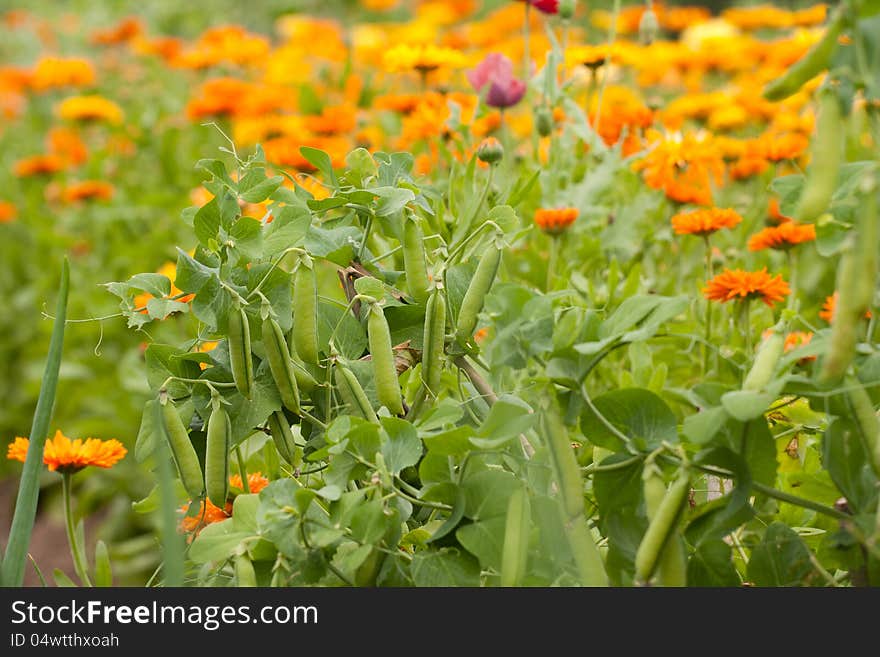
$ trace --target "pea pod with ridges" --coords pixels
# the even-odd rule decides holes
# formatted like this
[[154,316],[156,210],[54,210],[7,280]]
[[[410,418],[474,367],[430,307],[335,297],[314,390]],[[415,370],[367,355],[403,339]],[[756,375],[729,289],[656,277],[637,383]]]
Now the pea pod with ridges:
[[285,338],[277,321],[267,315],[262,324],[262,340],[272,376],[278,390],[284,406],[295,413],[300,413],[300,399],[294,364],[291,358]]
[[828,351],[823,361],[819,379],[823,382],[837,382],[844,376],[855,355],[859,328],[872,303],[877,279],[878,216],[876,190],[870,183],[868,193],[861,196],[861,206],[855,231],[846,244],[838,268],[837,287],[839,294],[832,322],[831,336]]
[[560,417],[558,409],[552,408],[541,414],[541,428],[549,454],[559,496],[561,514],[567,537],[579,574],[582,586],[608,586],[607,577],[600,553],[587,525],[584,515],[584,484],[575,455]]
[[456,340],[462,344],[466,344],[472,337],[476,328],[479,313],[482,309],[485,299],[493,284],[500,265],[502,251],[497,244],[492,244],[485,252],[479,262],[474,275],[463,297],[456,325]]
[[302,457],[302,450],[296,445],[293,433],[287,418],[282,411],[275,411],[268,417],[268,425],[273,441],[280,456],[289,464],[295,468],[300,465]]
[[838,176],[843,160],[843,145],[846,135],[846,118],[843,114],[840,101],[834,89],[826,86],[821,89],[818,96],[819,110],[815,134],[811,148],[811,159],[806,171],[802,190],[793,216],[796,220],[803,223],[812,223],[828,208],[837,185]]
[[761,343],[752,365],[743,382],[742,389],[746,391],[762,391],[772,379],[776,366],[783,354],[785,340],[782,332],[774,328],[769,335]]
[[774,80],[765,87],[763,94],[767,100],[780,101],[791,96],[799,91],[804,84],[828,68],[837,45],[838,40],[844,28],[844,14],[839,9],[834,15],[822,39],[818,42],[799,60],[792,65],[783,76]]
[[201,466],[198,457],[190,439],[189,434],[172,401],[168,397],[164,389],[160,394],[159,400],[162,413],[164,433],[167,440],[181,480],[185,489],[193,499],[201,497],[204,492],[204,479]]
[[424,235],[417,221],[414,217],[404,219],[403,254],[407,288],[412,298],[420,304],[427,300],[429,292],[429,287],[424,239]]
[[368,313],[367,326],[368,339],[376,389],[379,402],[386,407],[393,415],[400,415],[404,412],[400,387],[396,370],[389,326],[381,306],[375,303],[371,303]]
[[247,315],[243,307],[236,305],[229,314],[228,327],[228,341],[230,364],[234,382],[239,392],[248,400],[252,399],[254,374],[251,347],[250,329]]
[[870,397],[859,380],[854,377],[848,377],[844,385],[848,389],[847,398],[854,418],[858,426],[864,447],[869,459],[869,463],[874,472],[875,476],[880,477],[880,423]]
[[446,301],[441,289],[435,288],[431,293],[427,301],[423,338],[422,365],[422,378],[429,395],[433,397],[438,395],[443,367],[443,359],[445,343],[446,319]]
[[683,469],[664,496],[657,508],[641,541],[637,550],[635,560],[635,576],[637,582],[644,584],[650,581],[656,569],[662,553],[670,538],[675,534],[679,520],[687,502],[690,489],[689,473]]
[[529,497],[525,488],[521,487],[514,491],[508,502],[505,524],[505,529],[501,563],[500,582],[502,586],[507,587],[521,586],[527,570],[528,552],[531,529]]
[[293,298],[293,327],[292,332],[295,349],[299,357],[307,363],[318,364],[319,360],[317,316],[317,284],[316,273],[310,259],[301,261],[294,274]]
[[[672,536],[662,550],[657,567],[657,581],[661,586],[670,587],[682,587],[686,585],[686,578],[687,562],[681,539],[676,536]],[[649,522],[657,515],[660,506],[668,491],[659,468],[652,464],[646,464],[643,473],[643,488],[646,506],[646,511]]]
[[228,413],[217,400],[208,420],[206,432],[205,475],[205,485],[208,499],[219,508],[224,508],[228,497],[229,475],[230,423]]
[[252,561],[247,553],[240,553],[235,556],[234,561],[234,569],[237,587],[257,587],[257,580],[255,570]]
[[360,383],[352,371],[340,362],[337,361],[335,372],[335,387],[345,404],[357,415],[375,424],[379,424],[379,420],[366,395]]

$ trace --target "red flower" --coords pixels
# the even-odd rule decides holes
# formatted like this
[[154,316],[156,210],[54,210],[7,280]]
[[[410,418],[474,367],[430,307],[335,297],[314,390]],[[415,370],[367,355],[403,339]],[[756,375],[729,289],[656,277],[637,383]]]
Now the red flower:
[[529,0],[530,4],[543,13],[555,15],[558,11],[559,0]]

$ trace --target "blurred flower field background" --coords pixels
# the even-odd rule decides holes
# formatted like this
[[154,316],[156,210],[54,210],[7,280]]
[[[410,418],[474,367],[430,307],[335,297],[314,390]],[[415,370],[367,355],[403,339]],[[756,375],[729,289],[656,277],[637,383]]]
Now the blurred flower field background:
[[[329,178],[300,148],[324,150],[334,170],[350,169],[352,150],[412,154],[412,180],[427,207],[462,193],[469,213],[487,212],[501,200],[517,213],[503,270],[508,287],[490,297],[474,341],[492,371],[491,384],[512,391],[534,379],[565,380],[570,372],[552,369],[588,326],[637,294],[682,299],[672,312],[687,339],[635,343],[594,374],[594,397],[617,389],[648,389],[671,406],[689,441],[687,417],[712,405],[749,371],[757,347],[776,330],[784,340],[787,372],[810,379],[825,348],[836,301],[837,256],[859,210],[844,177],[837,205],[806,221],[792,220],[801,187],[792,182],[811,162],[823,75],[777,103],[762,93],[824,37],[831,8],[810,3],[683,6],[654,2],[647,21],[646,3],[489,0],[354,0],[181,3],[151,2],[0,3],[0,400],[0,444],[11,458],[0,462],[0,528],[11,516],[26,438],[40,386],[62,260],[70,258],[71,286],[64,354],[50,435],[118,441],[126,450],[76,476],[76,514],[87,519],[88,542],[106,542],[117,583],[142,585],[153,577],[161,558],[155,517],[132,505],[150,495],[156,477],[133,457],[145,403],[156,396],[143,356],[148,344],[184,344],[202,325],[185,306],[193,299],[174,285],[179,248],[199,259],[190,209],[210,203],[203,158],[247,157],[260,145],[268,166],[284,173],[283,188],[302,190],[313,203],[333,196]],[[776,388],[766,420],[773,470],[763,483],[830,508],[844,496],[819,463],[827,418],[801,396]],[[74,568],[64,550],[63,493],[57,473],[45,470],[32,555],[43,571]],[[877,100],[853,88],[850,127],[839,141],[849,162],[877,160]],[[547,300],[577,298],[566,329],[517,323],[530,293]],[[173,285],[164,297],[141,290],[124,311],[105,285],[140,272],[165,274]],[[781,515],[822,556],[834,527],[790,510]],[[825,566],[807,568],[789,582],[848,583],[847,558],[832,556]],[[269,197],[239,202],[241,215],[265,222],[271,214]],[[592,444],[573,437],[580,466],[600,463]],[[862,357],[873,358],[873,315],[864,320]],[[462,172],[489,182],[471,195],[458,189]],[[741,534],[732,543],[742,581],[749,581]],[[712,500],[723,480],[704,476],[701,501]],[[616,567],[631,581],[633,545]],[[567,421],[585,426],[581,407],[569,406]],[[269,481],[258,476],[244,491],[258,493]],[[192,350],[209,353],[217,341],[203,340]],[[189,516],[180,526],[191,533],[202,526]],[[375,254],[397,242],[376,237]],[[232,513],[213,507],[218,521]],[[39,582],[29,566],[25,582]]]

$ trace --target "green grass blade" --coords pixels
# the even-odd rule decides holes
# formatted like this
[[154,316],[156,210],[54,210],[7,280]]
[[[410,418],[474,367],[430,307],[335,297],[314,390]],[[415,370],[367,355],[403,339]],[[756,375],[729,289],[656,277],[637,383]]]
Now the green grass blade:
[[29,545],[38,505],[40,471],[42,467],[44,447],[48,434],[56,394],[63,344],[69,287],[69,265],[66,257],[63,262],[55,320],[45,369],[30,434],[30,442],[23,470],[7,547],[0,572],[2,585],[9,587],[22,586]]

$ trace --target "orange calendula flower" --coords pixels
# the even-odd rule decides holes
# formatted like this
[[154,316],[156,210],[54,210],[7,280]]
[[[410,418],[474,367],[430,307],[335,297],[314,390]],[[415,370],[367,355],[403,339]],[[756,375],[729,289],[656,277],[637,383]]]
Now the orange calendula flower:
[[[43,461],[50,471],[57,471],[63,474],[72,474],[89,466],[109,468],[123,458],[128,451],[117,439],[103,440],[92,438],[71,440],[58,429],[53,438],[46,440]],[[8,449],[7,458],[24,462],[30,442],[27,438],[17,437]]]
[[65,169],[65,159],[58,155],[54,154],[45,154],[28,157],[17,161],[14,166],[14,172],[17,177],[27,177],[52,174]]
[[67,186],[62,192],[61,197],[64,202],[71,203],[79,201],[98,200],[107,200],[111,199],[115,191],[113,185],[105,181],[95,180],[86,180]]
[[[259,471],[248,474],[247,478],[248,484],[248,488],[251,494],[259,493],[262,490],[270,483],[268,478],[264,476]],[[229,483],[231,488],[243,491],[242,479],[240,474],[234,474],[229,479]]]
[[815,226],[811,224],[801,224],[791,221],[787,221],[775,226],[768,227],[751,236],[748,242],[749,251],[757,251],[769,248],[781,250],[788,249],[795,245],[805,242],[816,240]]
[[[813,332],[794,331],[786,335],[784,343],[784,352],[787,353],[793,350],[806,345],[810,343],[813,336]],[[816,360],[816,356],[808,356],[799,360],[800,364]]]
[[[831,295],[825,298],[822,309],[819,313],[819,317],[830,323],[833,321],[840,292],[836,291]],[[870,311],[865,312],[865,318],[869,318],[872,316]]]
[[578,209],[570,207],[560,208],[540,209],[536,211],[534,219],[537,226],[543,231],[550,234],[558,234],[564,231],[575,221],[579,214]]
[[[180,521],[178,525],[178,532],[196,535],[203,528],[208,525],[225,520],[231,516],[232,512],[232,503],[228,501],[223,509],[215,505],[209,500],[205,500],[200,503],[198,512],[194,515],[190,516],[185,515]],[[190,504],[184,504],[180,509],[184,514],[188,511]]]
[[[190,516],[184,515],[177,528],[180,532],[196,535],[203,528],[208,525],[225,520],[232,516],[233,510],[233,505],[231,501],[227,501],[223,509],[208,500],[201,500],[197,514]],[[248,474],[248,486],[251,494],[260,493],[270,482],[260,471]],[[236,474],[229,477],[229,484],[233,494],[243,492],[242,481],[240,474]],[[191,504],[187,503],[180,507],[180,511],[186,514]]]
[[441,68],[454,69],[465,67],[467,61],[463,53],[455,49],[435,46],[436,45],[414,45],[400,44],[386,51],[383,61],[386,72],[400,72],[415,71],[425,74]]
[[141,35],[144,31],[144,27],[141,19],[134,17],[123,18],[118,24],[109,28],[93,32],[91,36],[91,42],[100,45],[113,45],[126,43]]
[[17,207],[8,201],[0,201],[0,224],[9,223],[15,220],[17,216]]
[[78,165],[84,163],[88,157],[88,151],[86,146],[77,132],[71,128],[65,127],[57,127],[51,129],[46,138],[47,151],[51,154],[59,156],[65,160],[69,165]]
[[724,228],[734,228],[742,221],[742,217],[734,209],[712,208],[702,208],[694,211],[678,213],[672,217],[671,221],[675,234],[690,234],[700,236],[706,236]]
[[780,209],[779,199],[773,197],[769,200],[768,207],[768,223],[780,224],[785,222],[792,221],[792,218],[783,214]]
[[759,298],[769,306],[784,299],[790,292],[789,284],[782,279],[781,275],[771,276],[764,267],[761,271],[750,272],[739,269],[733,270],[728,269],[717,275],[709,281],[703,291],[705,298],[725,302],[733,299],[742,300],[748,300]]
[[112,124],[122,123],[124,115],[122,109],[115,102],[98,95],[89,95],[87,96],[75,96],[67,98],[57,106],[56,112],[59,117],[66,120],[87,121],[105,121]]
[[37,63],[32,73],[30,84],[35,91],[43,91],[55,88],[68,86],[79,87],[88,86],[94,84],[96,77],[94,68],[88,60],[73,58],[68,59],[52,57],[43,57]]

